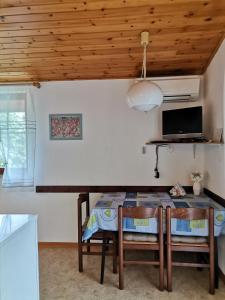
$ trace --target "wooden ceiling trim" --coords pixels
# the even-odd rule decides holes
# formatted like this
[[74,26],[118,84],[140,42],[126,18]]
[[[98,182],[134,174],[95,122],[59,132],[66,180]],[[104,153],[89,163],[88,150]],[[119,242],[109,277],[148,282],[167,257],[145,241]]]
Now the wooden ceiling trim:
[[221,31],[225,30],[223,21],[218,23],[209,24],[201,25],[193,25],[172,27],[166,26],[163,28],[153,28],[146,23],[131,25],[133,26],[125,24],[110,25],[106,24],[104,27],[100,26],[87,26],[72,28],[68,27],[64,28],[59,28],[28,30],[4,31],[0,31],[0,38],[13,37],[27,37],[31,36],[32,37],[41,35],[45,35],[50,36],[48,35],[71,34],[81,34],[89,32],[89,34],[98,33],[106,31],[106,32],[115,31],[121,32],[122,31],[131,31],[132,29],[139,30],[140,33],[145,28],[149,29],[150,35],[161,34],[159,35],[177,33],[187,32],[191,32],[196,30],[200,30],[206,33],[209,30],[216,30]]
[[[17,82],[30,81],[28,82],[37,81],[48,81],[55,80],[53,81],[74,80],[75,77],[77,81],[78,80],[89,80],[116,79],[124,79],[135,78],[139,76],[139,72],[134,73],[133,71],[130,72],[125,71],[121,72],[119,77],[118,78],[118,73],[112,74],[105,72],[99,73],[96,77],[96,73],[92,74],[88,73],[84,74],[84,77],[79,74],[81,73],[72,73],[68,74],[66,73],[56,74],[48,74],[44,76],[42,75],[33,75],[29,74],[28,76],[20,76],[22,75],[14,76],[9,76],[0,78],[0,82],[4,83],[5,82]],[[196,69],[195,67],[191,67],[189,66],[185,68],[178,68],[174,70],[174,68],[164,68],[160,73],[157,71],[151,71],[150,75],[154,77],[154,76],[158,77],[160,75],[159,74],[163,76],[178,76],[183,74],[186,69],[186,75],[200,75],[200,74]],[[135,76],[132,75],[135,74]]]
[[[101,39],[112,40],[112,39],[121,37],[122,38],[129,38],[135,35],[138,40],[140,33],[139,29],[138,31],[134,30],[132,31],[111,31],[107,32],[107,35],[105,32],[101,32],[93,33],[90,35],[89,33],[79,34],[78,33],[72,34],[52,34],[47,36],[43,35],[23,37],[6,37],[0,38],[0,42],[3,43],[11,43],[30,42],[35,41],[39,42],[48,41],[72,41],[77,40],[81,43],[82,43],[86,40],[97,40]],[[218,31],[214,31],[212,32],[216,32]],[[202,31],[201,33],[198,34],[202,34]]]
[[[63,4],[70,3],[74,4],[78,3],[82,4],[83,0],[1,0],[0,8],[7,7],[16,7],[25,6],[48,5]],[[182,4],[186,4],[187,2],[186,0],[153,0],[147,1],[139,0],[139,4],[142,5],[145,3],[153,5],[161,5],[167,3],[167,5],[176,4],[174,5]],[[125,3],[124,1],[115,0],[111,0],[111,2],[117,3],[121,8],[121,3],[127,7],[129,7],[135,4],[137,4],[138,0],[132,0],[126,1],[129,3]],[[207,5],[213,4],[213,0],[200,0],[202,1],[197,1],[206,5],[203,6],[209,6]],[[94,3],[101,3],[105,8],[105,2],[100,0],[91,0],[93,4]],[[192,0],[188,2],[191,2],[195,4],[196,4],[196,1]],[[86,5],[86,6],[91,4],[88,3],[84,4]]]
[[[38,42],[36,43],[47,42],[71,42],[83,44],[88,42],[97,44],[101,40],[107,43],[119,39],[124,40],[122,39],[130,40],[137,39],[137,44],[140,37],[140,30],[133,30],[131,31],[125,31],[121,32],[117,31],[112,32],[112,31],[106,33],[102,32],[98,33],[93,33],[90,35],[89,33],[79,34],[57,34],[53,35],[53,34],[47,36],[45,35],[22,37],[6,37],[0,38],[0,44],[14,44],[16,45],[22,43],[33,43]],[[150,43],[153,41],[162,41],[178,40],[176,41],[187,39],[191,40],[195,40],[203,37],[206,38],[214,37],[218,35],[223,35],[223,30],[219,30],[213,30],[207,31],[207,37],[206,36],[205,32],[200,31],[182,32],[177,33],[157,34],[151,34],[150,39]]]
[[[58,75],[58,76],[63,78],[63,76],[67,75],[76,74],[77,77],[79,75],[80,80],[81,79],[85,79],[80,74],[80,70],[78,69],[72,70],[68,71],[59,72],[55,71],[47,72],[44,71],[32,73],[22,72],[14,72],[10,74],[7,72],[0,74],[1,78],[7,76],[13,77],[20,76],[36,76],[36,77],[40,76],[42,77],[50,75]],[[140,70],[131,67],[126,70],[122,69],[120,70],[120,74],[126,74],[134,72],[138,78],[140,75]],[[113,71],[113,70],[110,71],[103,68],[102,70],[101,67],[98,71],[100,75],[109,74],[115,75],[119,72],[117,70]],[[86,69],[84,73],[86,78],[86,76],[88,73],[93,79],[95,75],[95,69]],[[189,64],[184,65],[184,67],[192,68],[196,66],[196,64],[191,64],[187,63]],[[163,70],[171,69],[171,67],[168,63],[168,65],[164,64],[166,65],[162,66]],[[153,73],[159,69],[157,67],[153,67],[151,71],[151,73]],[[199,63],[197,67],[201,67],[204,65]],[[181,69],[177,67],[176,69]],[[174,67],[173,64],[172,67]]]
[[[88,49],[90,48],[93,52],[97,49],[101,49],[106,48],[104,49],[119,48],[117,49],[124,48],[128,49],[135,47],[140,47],[139,43],[137,42],[137,38],[120,38],[116,39],[110,40],[105,39],[93,40],[86,40],[81,45],[81,41],[76,40],[72,41],[52,41],[40,42],[32,41],[34,42],[14,43],[0,43],[0,49],[29,49],[40,48],[55,49],[58,47],[75,47],[78,49]],[[175,46],[179,44],[189,44],[195,45],[197,39],[199,43],[205,42],[206,38],[201,38],[197,38],[187,39],[172,39],[167,42],[167,47]],[[165,43],[164,39],[160,40],[151,40],[150,45],[149,52],[151,52],[151,47],[164,47]],[[213,36],[207,35],[207,39],[210,42],[214,42],[219,39],[214,34]],[[92,49],[94,45],[95,50]]]
[[[59,12],[54,12],[48,11],[47,13],[27,14],[20,14],[12,15],[11,11],[9,16],[4,14],[1,8],[0,11],[1,13],[0,24],[9,24],[31,22],[61,21],[64,21],[66,15],[66,20],[87,19],[95,19],[114,18],[118,17],[129,18],[137,16],[137,8],[138,10],[138,14],[146,18],[158,18],[158,19],[171,16],[174,12],[175,7],[171,4],[159,5],[153,9],[148,6],[130,7],[126,8],[114,9],[92,10],[79,11]],[[186,4],[182,4],[182,6],[178,4],[176,6],[176,15],[185,19],[191,19],[194,17],[208,17],[222,16],[224,15],[225,5],[223,2],[217,9],[213,9],[213,4],[205,6],[201,3],[196,2],[195,6],[194,6],[192,11],[189,11],[190,3],[186,1]]]
[[[118,77],[118,72],[113,74],[108,71],[106,72],[99,72],[96,76],[96,71],[94,74],[90,74],[90,72],[84,73],[73,73],[69,74],[65,72],[58,74],[54,74],[54,77],[51,73],[47,76],[41,76],[36,73],[35,75],[29,74],[25,80],[25,76],[14,76],[13,78],[10,76],[6,76],[1,78],[1,82],[13,82],[18,81],[16,82],[25,81],[40,81],[61,80],[59,81],[68,80],[74,80],[75,77],[77,81],[78,80],[85,80],[89,79],[91,80],[96,79],[94,80],[101,79],[123,79],[136,78],[140,76],[140,72],[134,71],[129,72],[125,71],[121,72]],[[158,69],[150,71],[152,72],[147,75],[149,76],[155,77],[162,76],[176,76],[184,74],[189,75],[200,75],[201,73],[197,70],[195,66],[189,66],[189,65],[183,68],[179,67],[174,68],[173,65],[171,68],[167,67],[163,68],[159,73]]]
[[[49,70],[49,72],[54,71],[56,68],[69,69],[77,68],[81,70],[85,68],[84,72],[87,68],[91,68],[96,71],[102,68],[109,68],[110,71],[116,71],[121,68],[125,70],[132,69],[136,69],[141,70],[141,65],[136,62],[132,63],[134,64],[126,65],[126,69],[125,68],[125,64],[118,65],[114,65],[114,64],[110,65],[106,62],[99,65],[98,66],[87,63],[83,64],[74,62],[64,62],[50,61],[49,64],[49,69],[45,68],[41,69],[38,68],[38,64],[34,65],[25,65],[23,62],[24,67],[23,69],[25,72],[26,68],[36,71]],[[151,70],[160,67],[167,65],[176,66],[174,65],[180,66],[180,65],[177,60],[165,60],[160,63],[156,61],[148,65]],[[187,59],[185,60],[184,61],[184,65],[199,64],[204,64],[205,60],[200,61],[196,59],[192,60]],[[10,67],[13,65],[2,65],[3,67],[0,71],[4,70],[4,68]],[[54,69],[50,68],[54,66]]]
[[[136,0],[122,1],[118,0],[102,1],[97,1],[94,0],[90,1],[76,1],[60,3],[47,4],[40,4],[23,6],[9,7],[1,7],[1,14],[5,16],[10,15],[18,15],[35,14],[49,13],[65,12],[63,13],[74,11],[78,11],[76,12],[87,10],[87,11],[94,10],[119,9],[123,8],[136,7],[145,6],[149,6],[149,0]],[[165,4],[164,0],[161,4]],[[160,5],[160,0],[158,2]]]
[[[49,60],[49,66],[47,65],[43,66],[40,70],[49,70],[49,67],[62,68],[63,69],[76,67],[82,69],[82,67],[88,68],[89,67],[95,68],[96,70],[102,67],[106,67],[110,69],[115,70],[119,69],[121,67],[125,69],[125,67],[129,68],[130,67],[134,68],[136,67],[141,70],[141,66],[140,61],[136,60],[137,61],[131,61],[131,64],[128,66],[126,62],[121,62],[120,64],[115,61],[113,61],[110,63],[106,60],[100,63],[99,62],[97,66],[95,65],[91,65],[89,61],[84,62],[72,60],[70,61],[53,60],[53,61]],[[10,69],[6,71],[14,70],[18,70],[17,71],[21,70],[22,67],[23,69],[24,70],[36,70],[36,72],[39,68],[39,62],[36,62],[36,64],[31,64],[22,62],[15,65],[15,61],[10,63],[1,63],[1,71],[4,71],[6,69]],[[151,62],[147,64],[148,68],[150,69],[154,66],[161,66],[165,64],[171,63],[171,65],[175,64],[179,64],[181,60],[181,58],[168,59],[164,58],[166,59],[160,61],[160,62],[156,60]],[[205,57],[200,60],[198,58],[194,58],[190,59],[191,58],[182,59],[183,64],[194,63],[205,63],[209,58],[207,54]]]
[[[84,65],[86,60],[88,63],[92,62],[94,63],[97,59],[97,65],[102,65],[100,64],[106,63],[109,65],[119,65],[123,63],[116,58],[112,56],[111,57],[110,63],[108,57],[101,59],[101,57],[97,57],[95,61],[90,56],[83,59],[83,57],[78,59],[77,56],[72,56],[69,52],[67,56],[66,53],[64,56],[60,55],[55,55],[54,53],[48,54],[45,53],[39,54],[34,53],[29,55],[19,54],[15,57],[14,55],[0,55],[0,65],[1,67],[8,64],[9,59],[12,64],[16,63],[16,67],[21,67],[22,60],[26,64],[28,56],[31,60],[33,58],[37,58],[39,66],[40,68],[40,63],[39,61],[46,57],[51,58],[49,61],[57,61],[61,63],[69,62],[68,63],[74,62],[79,63]],[[175,61],[180,62],[187,60],[191,61],[195,59],[199,61],[210,58],[210,54],[208,52],[202,53],[195,53],[191,55],[187,53],[185,54],[181,53],[172,55],[174,54],[167,55],[165,50],[162,54],[158,53],[151,56],[151,59],[148,59],[148,65],[150,66],[153,62],[157,61],[159,64],[164,61],[168,61],[171,60]],[[118,55],[125,60],[124,64],[131,63],[138,63],[142,66],[142,56],[137,54],[132,56],[127,59],[127,55]],[[35,61],[32,61],[32,65],[35,65]],[[41,68],[45,68],[44,64]]]
[[[152,70],[153,66],[158,67],[160,72],[160,68],[165,64],[170,64],[172,68],[176,65],[181,66],[193,63],[194,64],[201,63],[199,64],[204,64],[207,62],[207,58],[200,60],[195,59],[189,60],[191,59],[181,60],[175,60],[177,59],[172,60],[170,59],[161,61],[160,63],[156,61],[149,64],[148,65],[149,70]],[[49,65],[49,70],[54,70],[57,66],[61,66],[63,70],[63,68],[73,68],[73,66],[81,66],[81,71],[83,65],[83,69],[89,66],[90,66],[90,62],[80,63],[81,62],[71,61],[58,61],[56,60],[47,62],[45,59],[44,63],[48,65]],[[4,68],[8,68],[12,67],[16,64],[18,69],[23,70],[27,67],[34,70],[38,71],[45,70],[45,68],[41,69],[40,68],[40,64],[37,60],[35,64],[27,62],[20,62],[16,63],[9,60],[8,63],[1,64],[1,70],[4,70]],[[97,73],[100,67],[101,69],[101,66],[105,66],[110,71],[119,69],[120,66],[117,65],[113,63],[111,65],[106,62],[101,63],[103,64],[93,65]],[[131,60],[130,65],[133,69],[137,66],[140,70],[141,68],[140,64],[136,61],[132,62]],[[127,69],[129,68],[129,64],[124,65],[122,64],[123,69]]]
[[[72,69],[74,66],[79,67],[82,72],[82,68],[88,68],[89,66],[93,66],[97,73],[101,67],[105,67],[110,71],[115,70],[119,70],[120,67],[127,70],[130,66],[133,68],[138,67],[141,71],[141,65],[140,60],[130,60],[130,63],[123,63],[119,64],[114,61],[113,60],[111,64],[106,60],[101,63],[93,64],[92,65],[90,60],[83,61],[69,60],[62,60],[56,59],[47,61],[43,57],[43,64],[47,64],[48,68],[44,66],[40,68],[41,59],[36,60],[35,63],[31,62],[23,61],[14,61],[10,59],[3,63],[2,64],[2,60],[0,64],[1,71],[0,73],[7,69],[8,72],[14,70],[19,71],[26,70],[27,72],[32,70],[39,71],[48,69],[51,70],[59,67],[63,69],[70,68]],[[169,62],[171,66],[179,65],[177,66],[191,64],[191,63],[196,64],[203,64],[207,63],[211,56],[207,55],[200,60],[197,58],[188,58],[184,59],[178,58],[171,58],[161,60],[160,62],[156,60],[150,62],[147,66],[150,71],[154,66],[158,67],[160,72],[160,68],[165,64],[169,64]]]
[[[90,68],[90,65],[82,66],[84,67],[79,66],[75,66],[73,67],[69,66],[61,67],[55,64],[54,69],[52,67],[52,71],[49,71],[49,69],[42,69],[40,74],[38,67],[36,68],[24,68],[22,73],[20,69],[2,69],[1,71],[1,75],[5,75],[4,76],[16,73],[19,74],[24,73],[27,75],[31,75],[31,74],[35,75],[46,74],[58,74],[61,78],[64,73],[78,72],[80,76],[83,69],[85,66],[85,73],[86,75],[87,71],[94,76],[94,69],[96,73],[96,69]],[[98,68],[98,73],[103,71],[108,73],[113,74],[119,71],[121,72],[125,69],[123,65],[122,67],[114,68],[113,66],[109,69],[107,65],[105,68],[101,67]],[[126,68],[126,72],[131,71],[136,73],[138,77],[139,77],[141,73],[141,69],[140,66],[135,66],[128,68]],[[196,69],[196,64],[199,68],[200,67],[204,66],[204,63],[194,62],[190,64],[189,62],[184,65],[193,68],[193,65]],[[161,68],[173,68],[177,66],[178,65],[174,63],[172,64],[169,62],[160,65]],[[160,67],[158,65],[153,67],[152,66],[151,72],[158,71],[156,70]]]
[[[113,54],[109,55],[95,55],[93,58],[93,55],[80,56],[52,56],[52,57],[45,55],[41,57],[25,57],[17,58],[12,56],[8,58],[2,57],[0,61],[1,65],[9,63],[30,63],[30,64],[46,62],[61,62],[59,63],[67,62],[71,63],[71,62],[84,64],[85,62],[90,63],[96,64],[96,69],[99,63],[100,64],[104,62],[108,63],[109,65],[115,62],[117,62],[121,59],[125,59],[125,62],[130,63],[139,62],[141,65],[142,59],[141,55],[133,55],[128,58],[126,54],[120,54],[116,55]],[[180,54],[167,57],[165,54],[164,58],[169,60],[182,61],[186,57],[182,57],[183,53],[181,51]],[[163,61],[163,57],[157,56],[157,53],[152,59],[148,61],[150,65],[156,61],[159,65],[161,60]],[[200,54],[198,60],[201,61],[204,54]],[[189,60],[190,62],[192,58],[190,56]]]
[[[46,55],[46,59],[48,54],[49,53],[49,58],[54,57],[66,60],[68,60],[71,58],[78,60],[86,59],[90,59],[94,61],[99,59],[103,60],[104,59],[108,60],[110,58],[118,60],[118,58],[124,56],[128,59],[134,59],[137,57],[142,60],[142,53],[138,52],[138,48],[131,48],[130,53],[127,53],[126,49],[122,48],[123,49],[100,49],[92,51],[92,50],[75,51],[59,52],[52,51],[51,53],[47,52],[43,51],[41,52],[35,51],[27,53],[17,53],[19,59],[19,55],[23,54],[26,60],[30,58],[35,57]],[[178,46],[173,48],[165,48],[162,52],[161,49],[157,47],[153,48],[156,50],[151,52],[148,56],[149,57],[148,61],[154,60],[155,57],[159,59],[164,56],[169,57],[167,56],[187,55],[190,50],[192,54],[199,54],[199,58],[201,58],[201,54],[204,54],[208,52],[213,49],[213,45],[209,44],[210,45],[199,45],[195,47],[188,44],[184,47],[179,48]],[[16,49],[10,49],[12,50],[7,49],[8,53],[1,49],[1,54],[3,59],[10,55],[9,51],[18,50]],[[15,53],[11,53],[11,58],[17,59],[17,55]]]
[[224,25],[224,19],[225,13],[221,14],[212,18],[198,17],[187,18],[184,20],[183,16],[176,16],[176,19],[172,16],[165,16],[161,19],[157,17],[153,18],[144,18],[146,16],[121,18],[122,17],[114,18],[106,18],[102,19],[100,18],[69,20],[60,21],[32,22],[5,24],[6,23],[1,24],[0,28],[0,32],[9,31],[9,32],[13,31],[15,35],[18,35],[16,31],[20,31],[20,34],[27,30],[43,30],[54,28],[54,30],[63,29],[68,29],[73,28],[78,31],[78,27],[81,31],[82,28],[86,29],[92,32],[102,32],[102,30],[111,30],[111,28],[117,28],[118,31],[125,30],[131,30],[131,28],[142,29],[146,27],[152,29],[150,30],[158,29],[158,31],[161,27],[174,28],[176,25],[176,28],[182,28],[190,26],[204,26],[208,27],[213,28],[213,25],[220,24]]
[[[126,53],[128,52],[127,49],[129,46],[129,52],[134,51],[135,48],[140,55],[140,50],[136,43],[131,43],[127,44],[121,41],[121,43],[106,43],[102,42],[98,42],[98,46],[95,47],[95,50],[92,50],[94,45],[90,44],[79,46],[80,44],[76,45],[76,43],[71,42],[57,43],[49,42],[39,43],[35,43],[37,42],[31,44],[27,43],[13,44],[1,44],[0,47],[0,54],[5,54],[1,52],[1,51],[5,51],[7,55],[11,53],[18,54],[22,54],[29,53],[27,54],[38,53],[47,53],[58,52],[64,55],[71,55],[68,52],[79,51],[80,56],[80,50],[90,51],[95,55],[97,50],[103,50],[116,49],[116,53],[118,49],[126,49]],[[148,56],[150,57],[154,56],[154,52],[161,52],[168,51],[172,49],[175,51],[182,49],[182,50],[187,46],[196,49],[194,41],[186,40],[179,41],[171,41],[167,43],[165,48],[165,41],[156,42],[152,43],[149,52]],[[215,42],[219,41],[218,37],[212,37],[207,39],[208,42],[209,43],[214,46]],[[205,43],[206,39],[199,39],[200,46]],[[74,56],[78,53],[74,52]],[[203,49],[197,47],[197,49]],[[164,49],[161,51],[162,47]]]
[[[49,65],[52,67],[51,69],[43,68],[39,71],[38,65],[35,69],[35,66],[23,68],[23,71],[21,71],[21,68],[2,68],[1,73],[2,74],[17,72],[23,72],[27,74],[40,74],[40,72],[46,73],[57,72],[58,72],[59,75],[64,73],[65,72],[70,72],[75,70],[81,72],[82,72],[85,67],[85,70],[92,70],[92,74],[94,74],[93,70],[98,71],[98,72],[101,70],[108,71],[108,73],[113,73],[120,71],[125,70],[125,66],[126,67],[126,71],[131,70],[137,71],[140,76],[141,72],[141,68],[140,65],[135,64],[128,68],[129,67],[123,65],[121,66],[115,66],[113,65],[109,67],[108,65],[102,65],[97,68],[98,69],[91,67],[89,63],[89,65],[84,65],[84,66],[73,64],[75,65],[66,65],[62,66],[59,64]],[[156,66],[151,65],[151,72],[155,71],[160,68],[163,68],[164,66],[172,68],[176,68],[177,64],[177,61],[173,61],[172,63],[169,61],[164,61],[163,63],[155,65]],[[206,61],[198,62],[200,61],[192,61],[194,62],[185,61],[183,66],[193,66],[204,66],[204,65]]]
[[[2,70],[1,75],[13,73],[17,73],[36,74],[38,71],[38,74],[42,74],[44,73],[48,74],[53,73],[60,72],[60,73],[74,71],[81,72],[84,67],[85,67],[85,72],[91,72],[93,75],[95,70],[96,72],[96,68],[95,66],[87,65],[82,66],[77,64],[75,64],[72,66],[62,66],[55,64],[53,69],[50,72],[49,69],[43,69],[39,72],[38,69],[30,69],[26,70],[26,68],[22,69],[25,70],[22,72],[17,70],[11,71],[3,71]],[[139,74],[139,76],[141,72],[141,68],[140,65],[135,64],[129,67],[126,67],[126,71],[124,65],[118,66],[114,68],[115,67],[111,65],[109,69],[107,65],[102,65],[98,67],[98,71],[108,71],[113,74],[119,71],[123,71],[124,70],[127,72],[132,70],[136,70]],[[177,61],[164,61],[163,63],[159,64],[155,64],[151,65],[151,71],[153,71],[157,70],[160,65],[161,68],[165,67],[166,68],[170,68],[176,66],[177,66]],[[197,65],[198,66],[203,66],[204,62],[195,61],[189,62],[191,61],[185,61],[183,65],[186,67],[187,66],[192,67]]]
[[[39,61],[35,63],[21,62],[17,62],[15,65],[15,62],[11,61],[8,63],[0,63],[1,71],[3,71],[6,69],[10,69],[6,71],[14,70],[13,69],[18,71],[21,70],[34,70],[37,72],[40,68],[40,64]],[[90,66],[90,62],[76,62],[72,60],[70,61],[63,61],[59,60],[57,61],[49,61],[48,64],[43,65],[42,70],[48,69],[51,70],[51,68],[62,67],[62,69],[71,68],[75,66],[77,66],[81,68],[81,69]],[[192,62],[195,63],[205,63],[210,57],[211,56],[207,55],[202,59],[200,60],[196,58],[189,59],[189,58],[182,59],[170,58],[166,59],[166,58],[160,62],[154,61],[156,62],[150,62],[147,66],[150,70],[154,63],[160,68],[163,64],[167,63],[168,65],[171,61],[171,65],[175,65],[176,64],[181,65],[181,62],[187,63],[187,64]],[[99,67],[104,66],[110,70],[111,69],[116,69],[121,66],[120,65],[125,69],[129,67],[127,63],[123,63],[119,64],[115,61],[110,62],[106,61],[105,62],[99,63],[95,67],[96,71],[97,71]],[[136,67],[140,69],[141,69],[141,66],[140,61],[134,60],[136,61],[130,61],[129,65],[135,68]]]
[[[200,0],[196,1],[178,0],[173,0],[168,2],[167,0],[131,0],[127,1],[119,0],[112,0],[108,1],[102,0],[80,1],[62,1],[54,3],[49,3],[52,2],[47,0],[44,4],[42,0],[39,4],[32,1],[23,6],[15,5],[16,6],[5,7],[3,2],[1,5],[1,14],[6,16],[9,15],[16,15],[37,14],[49,12],[53,13],[62,12],[81,11],[115,9],[129,8],[133,7],[148,6],[151,10],[156,11],[160,9],[161,5],[166,5],[169,10],[171,6],[172,7],[178,7],[180,5],[187,9],[191,7],[194,9],[201,7],[202,9],[206,9],[211,6],[215,10],[215,0]],[[223,1],[218,1],[216,8],[220,9],[224,7]]]
[[0,8],[1,7],[15,7],[24,6],[31,5],[29,6],[36,5],[52,4],[63,3],[73,3],[78,1],[76,0],[1,0]]
[[[92,45],[75,46],[59,45],[59,46],[35,48],[36,47],[30,47],[22,49],[18,48],[12,48],[14,49],[6,48],[0,48],[0,55],[17,54],[21,54],[44,53],[56,53],[54,54],[60,53],[62,54],[68,52],[73,52],[75,56],[84,56],[87,54],[94,56],[98,55],[99,52],[101,56],[104,55],[116,53],[120,54],[123,53],[128,54],[132,56],[135,52],[141,54],[138,45],[135,43],[125,44],[119,43],[121,44],[117,44],[103,45],[105,44],[95,46],[95,51]],[[218,37],[214,39],[208,40],[208,44],[202,43],[197,44],[193,43],[172,43],[163,48],[163,51],[161,51],[163,45],[152,44],[151,49],[151,53],[149,50],[148,56],[151,57],[153,52],[159,52],[170,51],[172,46],[173,51],[180,51],[184,52],[186,51],[193,50],[193,52],[206,49],[207,50],[214,49],[214,43],[212,42],[218,41]]]

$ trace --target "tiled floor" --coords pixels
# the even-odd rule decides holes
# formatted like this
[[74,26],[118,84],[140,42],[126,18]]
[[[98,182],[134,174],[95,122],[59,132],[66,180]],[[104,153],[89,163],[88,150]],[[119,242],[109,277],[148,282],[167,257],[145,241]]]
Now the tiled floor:
[[121,300],[125,299],[134,300],[156,299],[159,300],[170,299],[179,300],[216,299],[220,300],[225,299],[225,286],[221,281],[219,289],[214,296],[208,294],[208,271],[206,270],[200,272],[195,269],[179,268],[174,269],[173,278],[173,293],[168,293],[167,291],[161,292],[157,289],[158,279],[158,271],[155,267],[137,266],[127,266],[125,272],[125,288],[122,292],[118,288],[118,275],[112,273],[112,269],[111,258],[107,258],[107,264],[105,274],[105,281],[104,285],[99,285],[100,265],[100,258],[94,256],[85,258],[85,268],[83,273],[78,273],[77,260],[77,251],[73,249],[48,248],[40,250],[40,273],[41,295],[41,300],[81,300],[85,299],[90,300],[95,299],[114,300],[116,299]]

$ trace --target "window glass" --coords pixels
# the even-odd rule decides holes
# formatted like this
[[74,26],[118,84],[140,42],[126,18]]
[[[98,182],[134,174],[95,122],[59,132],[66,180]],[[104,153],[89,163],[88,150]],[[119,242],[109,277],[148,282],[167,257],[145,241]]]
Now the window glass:
[[[27,152],[26,145],[26,131],[25,112],[0,112],[0,121],[3,127],[1,136],[1,140],[5,146],[3,151],[2,145],[0,148],[0,167],[4,167],[5,156],[8,158],[7,163],[9,167],[18,168],[24,168],[26,165],[26,156]],[[8,153],[4,153],[5,150]]]

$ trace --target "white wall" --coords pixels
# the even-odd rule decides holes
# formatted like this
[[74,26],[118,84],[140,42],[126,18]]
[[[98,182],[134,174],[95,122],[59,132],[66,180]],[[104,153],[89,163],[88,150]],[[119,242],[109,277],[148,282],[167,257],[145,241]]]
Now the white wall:
[[[129,80],[107,80],[103,81],[87,81],[52,83],[45,84],[37,93],[36,103],[39,126],[38,130],[37,173],[37,184],[62,184],[62,174],[64,183],[74,185],[141,185],[156,184],[160,185],[173,184],[175,179],[170,170],[174,167],[174,159],[182,159],[183,153],[190,158],[190,164],[185,161],[185,166],[176,167],[180,182],[188,184],[188,172],[196,162],[192,158],[192,153],[184,147],[178,148],[176,152],[171,155],[168,151],[162,150],[163,154],[159,161],[163,167],[161,180],[155,180],[153,176],[154,160],[155,160],[154,149],[149,147],[147,155],[142,155],[142,146],[148,140],[159,136],[159,114],[157,110],[146,114],[129,109],[125,101],[125,97],[129,84]],[[48,130],[48,113],[61,113],[75,112],[83,112],[83,141],[50,141]]]
[[[160,149],[159,167],[161,178],[155,180],[153,171],[155,164],[155,148],[148,145],[146,154],[142,155],[142,146],[150,139],[160,138],[160,110],[155,110],[146,114],[129,109],[125,100],[130,81],[126,80],[107,80],[103,81],[84,81],[43,83],[41,90],[35,89],[35,100],[37,119],[36,185],[174,185],[178,180],[181,184],[190,185],[189,174],[195,170],[203,171],[203,149],[200,145],[194,160],[191,145],[185,146],[176,146],[171,149]],[[0,189],[0,213],[35,213],[39,215],[39,240],[44,241],[56,241],[69,242],[77,240],[76,223],[76,194],[37,194],[33,192],[7,192]],[[49,141],[49,113],[83,113],[83,141]],[[170,104],[169,109],[175,106]]]
[[[224,114],[225,112],[225,41],[224,41],[211,63],[206,72],[205,77],[205,104],[207,120],[206,127],[207,132],[209,137],[213,137],[213,131],[217,128],[225,128]],[[214,147],[205,147],[205,171],[207,176],[206,187],[220,196],[225,198],[225,150],[224,146]],[[225,273],[225,236],[221,236],[219,243],[219,262],[222,269],[223,273]]]

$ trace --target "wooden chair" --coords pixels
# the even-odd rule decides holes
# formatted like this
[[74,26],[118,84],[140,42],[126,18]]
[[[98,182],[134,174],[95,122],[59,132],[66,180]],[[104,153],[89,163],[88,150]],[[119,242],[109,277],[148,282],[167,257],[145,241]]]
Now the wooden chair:
[[[119,210],[118,220],[119,240],[119,288],[122,289],[124,288],[124,265],[129,264],[159,265],[159,289],[162,291],[164,288],[164,262],[163,239],[163,212],[162,207],[158,208],[150,208],[140,207],[128,208],[124,208],[120,205]],[[157,235],[145,233],[144,234],[134,233],[130,237],[130,233],[123,232],[123,218],[129,218],[142,219],[153,218],[153,217],[158,219],[158,233]],[[124,254],[124,250],[142,250],[157,251],[159,259],[151,261],[135,260],[125,260]]]
[[[96,248],[98,248],[102,245],[103,241],[111,251],[106,254],[113,256],[113,273],[117,273],[117,236],[116,232],[108,231],[104,231],[100,230],[94,234],[89,240],[85,241],[82,240],[82,237],[88,222],[90,215],[89,193],[80,193],[77,202],[78,208],[77,206],[78,212],[78,254],[79,268],[79,272],[83,272],[83,255],[102,255],[102,251],[96,251]],[[84,208],[83,205],[87,206],[86,207],[85,212],[85,218],[83,218],[82,212]],[[95,251],[91,251],[91,247],[95,247]],[[102,241],[102,243],[96,242],[98,241]]]
[[[212,208],[207,209],[193,208],[178,208],[174,209],[167,206],[166,213],[166,219],[167,241],[167,287],[168,291],[172,291],[172,266],[190,267],[205,268],[209,268],[209,292],[214,295],[215,289],[215,280],[214,247],[214,209]],[[174,235],[171,234],[171,220],[172,218],[191,221],[194,220],[208,220],[208,237],[193,237]],[[183,252],[209,253],[209,262],[200,263],[199,260],[197,263],[191,262],[182,262],[174,261],[172,257],[172,253],[180,251]]]

